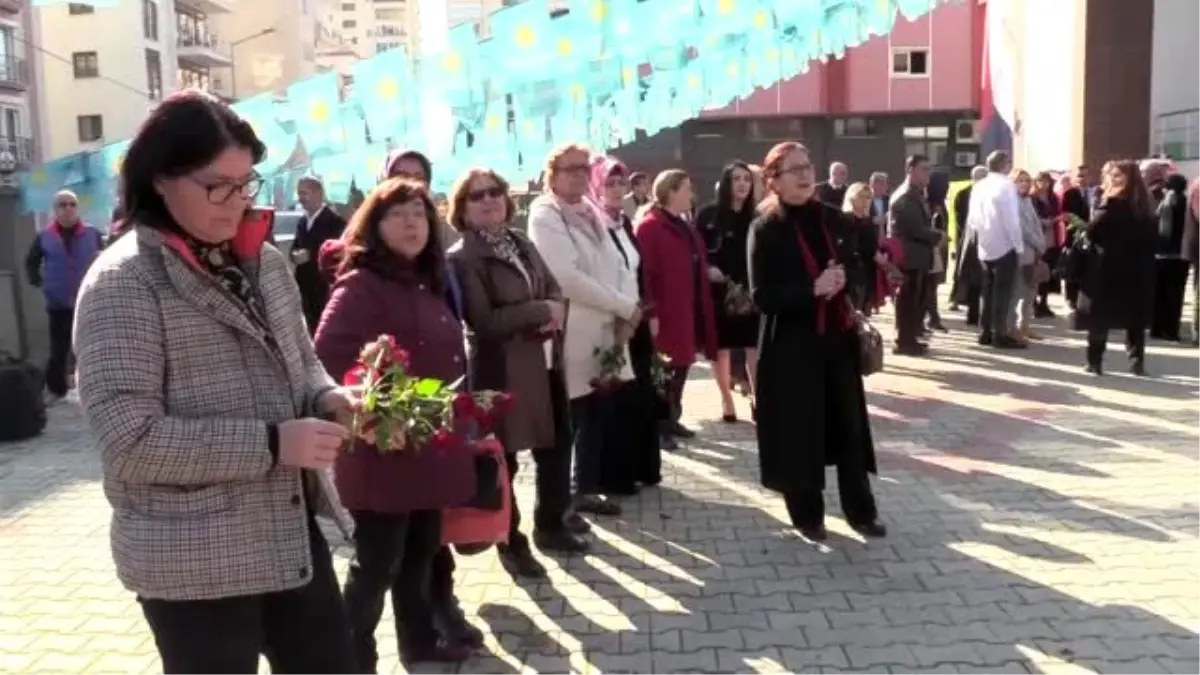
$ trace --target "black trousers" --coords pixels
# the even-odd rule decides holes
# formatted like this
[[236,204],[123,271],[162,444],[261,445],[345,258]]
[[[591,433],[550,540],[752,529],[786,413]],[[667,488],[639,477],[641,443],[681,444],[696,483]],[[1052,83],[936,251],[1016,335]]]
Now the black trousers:
[[1184,300],[1190,265],[1189,261],[1179,258],[1158,258],[1155,265],[1156,273],[1154,291],[1153,319],[1150,328],[1150,336],[1158,339],[1179,341]]
[[[1144,367],[1146,335],[1145,327],[1139,326],[1129,327],[1125,330],[1126,336],[1125,344],[1126,352],[1131,367]],[[1108,327],[1089,326],[1087,333],[1087,347],[1086,351],[1087,363],[1094,366],[1102,365],[1103,357],[1107,347],[1109,332]],[[1092,323],[1101,323],[1096,321]]]
[[688,379],[690,368],[690,366],[668,366],[668,379],[665,389],[667,419],[662,421],[669,423],[676,423],[682,418],[682,402],[684,390]]
[[154,637],[166,674],[187,673],[230,674],[257,673],[260,654],[265,655],[273,673],[344,673],[357,671],[347,622],[329,548],[314,519],[310,519],[310,538],[313,562],[311,582],[299,588],[275,593],[208,600],[186,601],[138,599]]
[[433,562],[441,546],[441,530],[442,514],[440,510],[422,510],[404,514],[351,511],[355,526],[354,539],[355,553],[350,565],[344,590],[346,611],[356,664],[356,673],[375,673],[378,657],[375,632],[381,619],[387,593],[397,578],[403,593],[397,605],[401,613],[395,630],[402,647],[407,644],[433,644],[439,638],[432,616],[430,592]]
[[940,312],[938,306],[938,290],[940,283],[935,280],[932,275],[926,277],[924,289],[924,307],[923,318],[927,318],[930,325],[932,326],[941,324]]
[[918,339],[922,332],[922,324],[926,309],[925,287],[928,280],[928,275],[926,271],[905,270],[904,279],[896,298],[895,304],[896,344],[910,346],[918,343]]
[[965,296],[965,303],[966,311],[965,322],[969,325],[978,325],[980,321],[982,292],[981,285],[970,284],[966,287]]
[[616,410],[617,397],[606,392],[594,391],[583,396],[572,399],[570,403],[572,424],[574,429],[574,460],[573,481],[576,494],[583,495],[593,495],[600,494],[603,468],[607,443],[610,436],[608,429],[610,425],[616,422],[614,414]]
[[1015,251],[1010,251],[998,259],[983,262],[983,282],[981,292],[982,305],[980,317],[981,335],[991,336],[995,333],[1004,334],[1007,330],[1009,314],[1012,310],[1012,302],[1018,268],[1018,257]]
[[[850,524],[869,524],[878,518],[877,506],[873,495],[864,457],[859,452],[852,452],[850,448],[843,448],[838,458],[837,471],[838,491],[844,516]],[[814,487],[797,489],[784,495],[784,499],[792,524],[798,528],[816,527],[824,523],[825,507],[822,491]]]
[[1194,344],[1200,341],[1200,266],[1192,262],[1193,292],[1192,338]]
[[[560,372],[549,373],[552,412],[555,423],[555,447],[531,449],[531,453],[536,467],[535,488],[534,531],[555,532],[562,530],[571,499],[571,478],[573,433],[571,408]],[[509,547],[528,547],[528,538],[519,529],[522,519],[513,485],[520,468],[517,452],[507,452],[506,457],[510,483],[511,513],[509,540]]]
[[49,344],[50,352],[46,368],[46,386],[50,393],[56,396],[65,396],[68,392],[68,370],[71,358],[74,309],[48,309],[49,329]]

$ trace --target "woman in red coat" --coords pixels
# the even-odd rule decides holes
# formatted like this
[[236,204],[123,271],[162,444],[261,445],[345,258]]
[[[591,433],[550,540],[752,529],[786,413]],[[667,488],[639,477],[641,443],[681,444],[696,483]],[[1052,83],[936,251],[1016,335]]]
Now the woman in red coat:
[[[439,451],[421,446],[386,452],[360,440],[352,451],[341,454],[334,467],[339,496],[355,521],[354,552],[343,594],[360,672],[375,672],[378,654],[374,637],[384,606],[384,598],[396,579],[401,593],[397,631],[402,661],[463,661],[472,653],[468,643],[441,637],[434,624],[430,593],[433,562],[441,546],[441,513],[446,508],[464,505],[474,494],[476,480],[473,457],[467,448]],[[382,335],[391,335],[409,353],[412,375],[452,382],[465,374],[462,327],[443,299],[444,252],[432,229],[438,221],[435,207],[423,185],[402,177],[380,183],[360,206],[342,238],[343,249],[336,282],[315,336],[316,351],[329,374],[340,381],[355,365],[362,346]]]
[[636,227],[636,235],[642,254],[646,301],[657,309],[650,325],[656,348],[670,360],[670,382],[667,394],[671,409],[669,420],[664,421],[662,432],[664,449],[674,448],[674,437],[689,438],[695,434],[680,423],[682,394],[690,366],[694,363],[697,352],[703,352],[709,360],[715,359],[717,348],[714,309],[708,284],[715,274],[708,261],[706,245],[700,235],[681,215],[692,209],[693,193],[688,174],[681,170],[669,170],[658,174],[652,189],[654,203],[644,214]]

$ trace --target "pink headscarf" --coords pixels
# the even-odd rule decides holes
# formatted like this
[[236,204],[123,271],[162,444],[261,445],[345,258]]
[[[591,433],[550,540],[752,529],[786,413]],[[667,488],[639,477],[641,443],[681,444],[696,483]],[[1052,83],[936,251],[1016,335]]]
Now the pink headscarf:
[[610,208],[605,205],[604,196],[607,181],[614,173],[629,176],[629,171],[625,164],[619,160],[610,156],[599,155],[593,158],[591,168],[589,182],[589,192],[594,205],[613,219],[618,218],[621,211],[620,207]]

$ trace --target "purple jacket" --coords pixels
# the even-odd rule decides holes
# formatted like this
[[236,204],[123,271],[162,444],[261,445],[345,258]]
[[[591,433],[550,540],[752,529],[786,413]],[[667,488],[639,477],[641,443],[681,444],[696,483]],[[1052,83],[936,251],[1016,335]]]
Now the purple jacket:
[[[414,375],[452,382],[465,373],[461,324],[452,314],[442,296],[431,291],[427,282],[418,278],[409,270],[398,270],[388,278],[370,268],[358,268],[338,278],[315,335],[316,352],[333,379],[340,381],[355,364],[362,346],[383,334],[390,334],[409,354]],[[335,483],[345,508],[386,513],[398,513],[461,506],[475,495],[474,457],[465,447],[438,454],[431,447],[407,448],[398,452],[382,453],[358,440],[352,451],[341,454],[335,465]]]

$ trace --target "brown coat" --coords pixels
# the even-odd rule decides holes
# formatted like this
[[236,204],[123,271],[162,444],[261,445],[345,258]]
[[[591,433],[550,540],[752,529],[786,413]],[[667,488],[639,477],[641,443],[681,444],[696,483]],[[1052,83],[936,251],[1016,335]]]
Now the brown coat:
[[[555,447],[555,429],[546,355],[546,340],[560,341],[561,335],[547,336],[537,331],[552,319],[545,300],[563,300],[560,287],[536,249],[522,232],[510,230],[526,263],[527,273],[523,274],[513,264],[497,255],[477,234],[469,232],[449,250],[449,258],[462,290],[468,345],[468,363],[474,388],[510,391],[515,398],[513,410],[499,423],[498,436],[509,453],[525,449]],[[558,361],[561,349],[555,348],[554,359]],[[561,369],[555,369],[555,376],[561,377]]]

